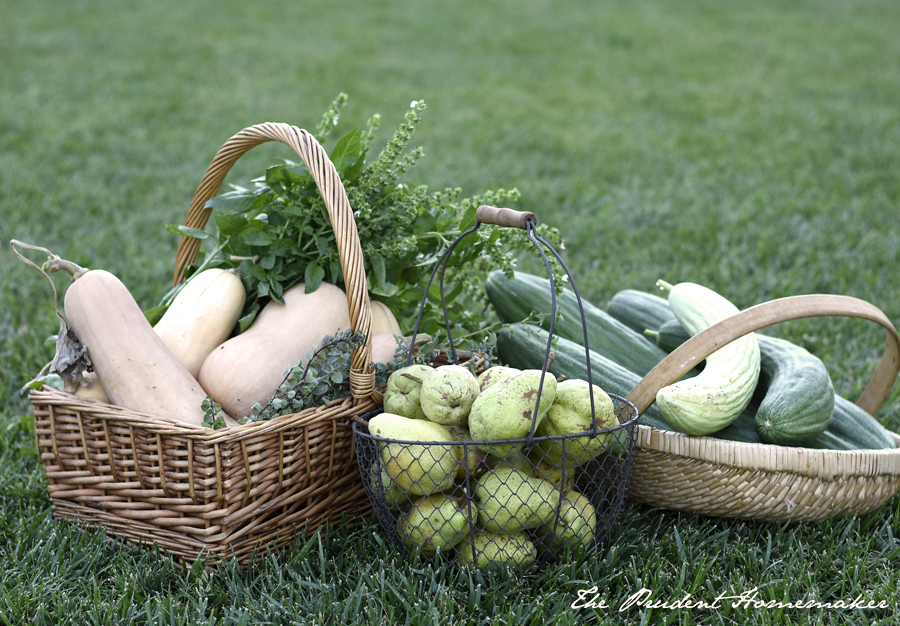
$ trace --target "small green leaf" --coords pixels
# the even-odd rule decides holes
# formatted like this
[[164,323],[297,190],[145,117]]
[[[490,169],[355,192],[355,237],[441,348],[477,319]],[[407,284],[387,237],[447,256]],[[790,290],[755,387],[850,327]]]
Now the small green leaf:
[[344,378],[343,373],[339,371],[335,371],[331,376],[330,379],[333,383],[337,384],[341,384],[343,382]]
[[381,287],[374,287],[371,292],[376,295],[389,298],[393,296],[397,293],[398,289],[397,285],[387,282]]
[[194,228],[181,225],[175,225],[166,223],[166,229],[170,232],[179,235],[203,240],[214,239],[211,234],[202,229]]
[[146,318],[151,326],[155,326],[163,316],[168,309],[168,305],[159,305],[161,306],[154,307],[148,310],[144,313]]
[[59,391],[62,391],[64,387],[62,379],[58,374],[53,373],[36,379],[29,383],[28,387],[33,390],[38,390],[43,385],[47,385]]
[[241,190],[243,191],[234,191],[219,195],[207,201],[204,206],[205,208],[226,210],[238,213],[246,211],[252,208],[257,199],[257,195],[253,192]]
[[341,174],[347,167],[356,163],[360,156],[362,148],[361,135],[360,127],[356,127],[341,138],[331,152],[330,159]]
[[383,256],[377,254],[373,254],[368,258],[372,267],[374,276],[375,288],[383,289],[385,285],[386,277],[385,262]]
[[274,254],[269,254],[259,259],[259,266],[266,270],[270,270],[274,267],[276,258]]
[[329,263],[329,273],[331,280],[332,284],[338,284],[343,282],[343,277],[342,268],[340,262],[336,260]]
[[215,221],[217,227],[222,235],[229,237],[238,233],[248,225],[248,219],[243,215],[235,213],[233,214],[224,214],[216,216]]
[[252,246],[267,246],[271,244],[274,238],[272,234],[271,234],[261,226],[251,225],[242,230],[240,234],[243,236],[246,244]]
[[308,264],[304,273],[305,293],[312,293],[318,288],[324,278],[325,272],[323,268],[316,263]]
[[464,231],[471,227],[475,225],[476,221],[476,216],[477,208],[473,205],[468,208],[462,219],[460,223],[460,230]]

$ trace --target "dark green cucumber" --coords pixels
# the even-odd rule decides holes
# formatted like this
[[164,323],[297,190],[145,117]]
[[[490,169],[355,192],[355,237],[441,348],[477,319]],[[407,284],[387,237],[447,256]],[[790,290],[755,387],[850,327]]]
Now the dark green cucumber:
[[[524,324],[516,324],[502,329],[497,336],[497,355],[500,362],[506,365],[520,369],[542,369],[548,338],[548,332],[536,326]],[[642,377],[591,349],[590,353],[591,381],[605,391],[624,397],[628,395],[640,381]],[[587,369],[585,348],[560,336],[554,349],[554,359],[547,370],[555,376],[564,376],[569,379],[587,380]],[[673,431],[653,404],[641,415],[638,423],[660,429]]]
[[[822,433],[800,445],[807,447],[838,450],[859,449],[877,449],[896,448],[895,443],[890,433],[874,418],[854,403],[837,394],[833,394],[833,412],[826,428]],[[785,341],[757,333],[761,355],[761,381],[751,407],[758,408],[769,394],[771,387],[767,382],[770,378],[770,372],[776,365],[771,362],[777,359],[778,348],[775,343]],[[671,351],[689,338],[688,334],[676,320],[664,323],[655,335],[658,345],[667,351]],[[760,443],[758,437],[744,439],[749,443]],[[801,394],[805,397],[810,395],[808,391]],[[828,385],[821,381],[823,387]],[[823,408],[822,415],[827,411]]]
[[805,446],[824,433],[831,421],[834,409],[835,397],[832,381],[823,362],[803,348],[783,339],[757,334],[760,351],[760,380],[765,392],[758,406],[755,420],[757,431],[763,442],[788,446]]
[[610,301],[608,309],[609,315],[639,333],[643,333],[647,329],[655,329],[660,327],[666,322],[675,318],[666,299],[658,295],[632,289],[625,289],[616,293]]
[[815,449],[836,450],[859,450],[859,446],[855,445],[827,430],[818,437],[804,447]]
[[755,408],[751,405],[746,408],[738,417],[735,421],[721,430],[707,436],[732,441],[746,443],[762,443],[755,425]]
[[657,330],[652,330],[648,329],[644,331],[645,336],[655,341],[660,348],[667,352],[671,352],[692,337],[688,332],[675,318],[660,325]]
[[856,446],[860,449],[883,449],[896,448],[896,443],[890,432],[871,415],[853,402],[837,394],[835,396],[834,412],[828,431]]
[[[633,330],[582,298],[582,302],[587,328],[588,347],[592,350],[640,376],[645,375],[665,357],[665,352],[643,335]],[[551,299],[549,280],[526,273],[516,272],[515,280],[509,281],[501,271],[494,271],[488,277],[485,287],[486,293],[500,320],[505,323],[517,323],[523,321],[533,312],[545,315],[539,325],[547,331],[550,325]],[[571,290],[566,290],[556,299],[562,315],[555,320],[554,335],[584,346],[584,331],[576,297]]]

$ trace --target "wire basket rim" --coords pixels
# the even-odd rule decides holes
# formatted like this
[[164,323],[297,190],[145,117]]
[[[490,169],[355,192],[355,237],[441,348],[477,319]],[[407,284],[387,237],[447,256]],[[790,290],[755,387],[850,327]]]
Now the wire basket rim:
[[[359,419],[353,419],[353,429],[354,433],[375,441],[408,445],[467,445],[480,446],[491,445],[497,447],[502,444],[515,443],[523,443],[570,439],[584,437],[596,438],[598,436],[618,432],[624,429],[629,429],[636,425],[641,415],[634,404],[627,398],[605,391],[613,400],[621,403],[614,410],[619,410],[623,407],[630,408],[634,415],[628,420],[610,428],[598,429],[594,432],[572,433],[561,435],[551,435],[527,437],[512,439],[480,440],[432,441],[394,439],[382,437],[360,430],[363,426]],[[383,412],[380,408],[365,414],[374,416]]]

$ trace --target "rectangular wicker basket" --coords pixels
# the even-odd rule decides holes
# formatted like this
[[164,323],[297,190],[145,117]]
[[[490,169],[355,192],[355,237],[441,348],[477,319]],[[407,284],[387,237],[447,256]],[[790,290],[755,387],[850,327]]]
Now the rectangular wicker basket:
[[136,543],[157,544],[185,563],[207,556],[211,563],[237,558],[241,565],[249,563],[258,549],[281,547],[291,542],[299,531],[341,521],[345,516],[353,520],[371,511],[357,468],[350,416],[375,407],[374,403],[354,404],[351,398],[282,418],[218,431],[190,427],[46,388],[32,392],[37,450],[44,466],[55,517],[107,528],[108,533]]
[[[161,416],[144,414],[44,387],[30,395],[34,410],[37,451],[44,465],[55,517],[107,528],[107,532],[132,542],[159,545],[185,563],[207,555],[210,565],[234,558],[243,566],[260,550],[288,545],[298,532],[367,515],[371,509],[357,469],[351,418],[381,406],[382,389],[376,387],[369,341],[352,353],[349,397],[272,420],[216,430],[193,426]],[[353,330],[370,335],[371,313],[361,249],[353,213],[336,170],[322,147],[308,132],[289,125],[269,123],[250,127],[231,137],[217,152],[195,193],[184,225],[203,229],[211,212],[205,205],[216,194],[230,167],[249,149],[266,141],[282,141],[299,155],[315,179],[335,231]],[[197,259],[200,240],[182,237],[176,257],[175,284],[181,281],[185,268]]]

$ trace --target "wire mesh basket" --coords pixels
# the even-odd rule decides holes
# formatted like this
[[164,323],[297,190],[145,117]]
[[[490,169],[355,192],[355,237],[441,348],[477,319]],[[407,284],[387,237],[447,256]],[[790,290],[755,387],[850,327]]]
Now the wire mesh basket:
[[[587,380],[560,380],[547,373],[547,363],[551,357],[553,320],[542,370],[522,370],[494,365],[477,374],[457,364],[449,322],[445,324],[453,363],[435,368],[410,362],[390,376],[382,408],[354,419],[356,453],[362,480],[376,516],[388,536],[403,552],[418,552],[427,559],[453,559],[461,566],[482,568],[504,564],[523,566],[555,560],[608,542],[624,512],[632,469],[638,411],[632,402],[592,385],[589,358]],[[536,234],[534,214],[481,206],[475,225],[454,241],[437,264],[431,278],[441,270],[441,295],[446,317],[442,278],[447,259],[459,241],[485,223],[522,228],[541,254],[550,277],[551,299],[555,311],[553,275],[541,244],[561,263],[577,296],[573,278],[555,250]]]

